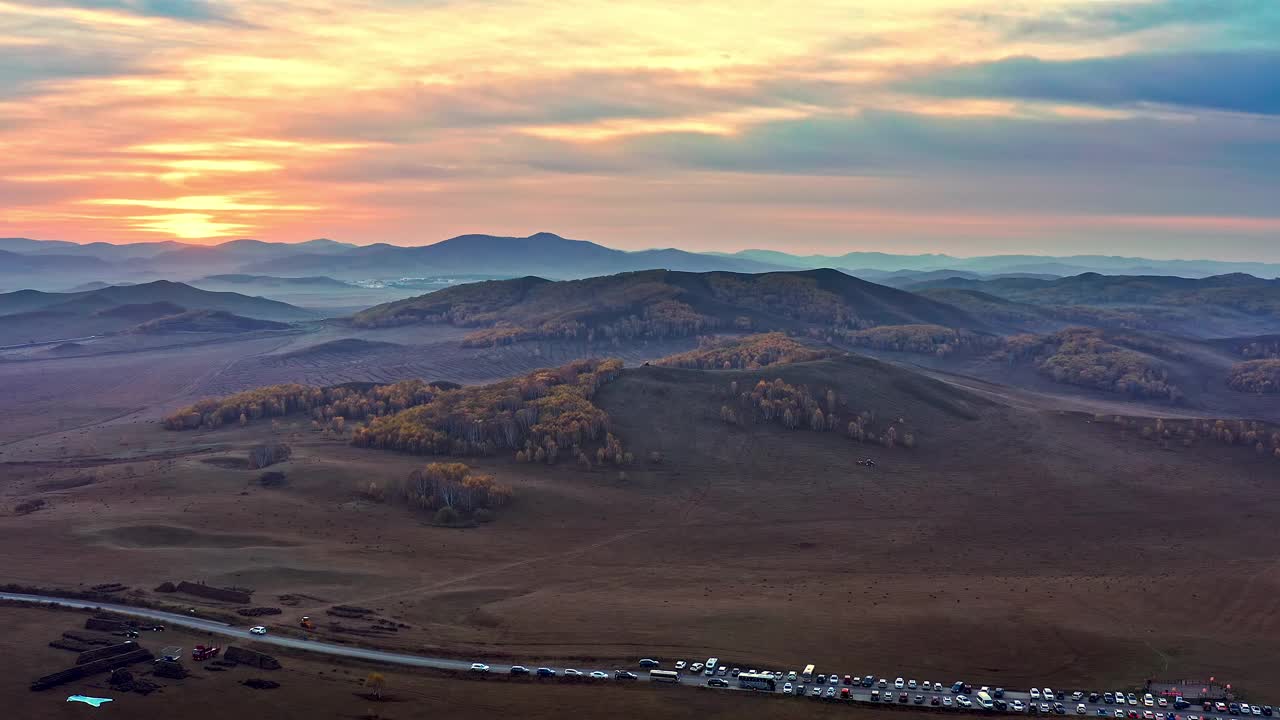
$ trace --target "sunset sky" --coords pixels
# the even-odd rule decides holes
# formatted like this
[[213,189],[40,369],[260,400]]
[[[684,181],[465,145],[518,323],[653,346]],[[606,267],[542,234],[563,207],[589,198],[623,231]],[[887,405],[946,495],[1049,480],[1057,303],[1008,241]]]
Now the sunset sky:
[[430,0],[0,0],[0,235],[75,240],[216,242],[241,236],[288,242],[323,237],[357,243],[425,244],[468,231],[524,235],[543,230],[623,248],[673,246],[696,250],[768,248],[797,252],[1095,253],[1280,261],[1280,0],[863,0],[794,2]]

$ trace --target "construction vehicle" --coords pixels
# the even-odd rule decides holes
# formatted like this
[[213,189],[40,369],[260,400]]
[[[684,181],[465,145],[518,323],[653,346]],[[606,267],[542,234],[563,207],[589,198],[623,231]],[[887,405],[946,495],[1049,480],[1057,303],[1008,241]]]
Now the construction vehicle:
[[303,616],[299,623],[300,627],[309,630],[315,630],[316,626],[309,616]]
[[220,647],[215,645],[211,646],[197,645],[193,648],[191,655],[192,660],[197,661],[204,661],[216,658],[220,652]]

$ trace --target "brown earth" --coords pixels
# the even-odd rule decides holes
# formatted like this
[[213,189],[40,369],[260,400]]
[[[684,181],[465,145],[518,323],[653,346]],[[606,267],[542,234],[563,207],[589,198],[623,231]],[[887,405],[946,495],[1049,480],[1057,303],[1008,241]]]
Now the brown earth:
[[[1125,687],[1153,676],[1216,676],[1257,697],[1280,695],[1272,667],[1280,658],[1280,576],[1270,520],[1280,506],[1280,463],[1216,445],[1166,451],[1077,414],[976,394],[871,361],[837,360],[754,371],[711,372],[652,367],[629,370],[596,397],[614,419],[614,430],[638,459],[658,451],[664,460],[616,470],[518,465],[508,458],[468,459],[516,490],[493,524],[465,530],[433,527],[409,509],[360,500],[352,490],[359,481],[402,476],[426,459],[357,449],[288,420],[273,435],[294,448],[286,488],[262,489],[254,472],[202,462],[210,456],[236,457],[274,431],[264,426],[166,434],[148,417],[10,444],[0,458],[0,508],[43,497],[49,506],[28,515],[0,517],[0,544],[40,550],[0,554],[0,577],[29,584],[74,588],[113,581],[144,589],[178,578],[252,589],[259,605],[286,594],[301,598],[271,625],[273,632],[296,632],[297,615],[312,615],[325,639],[456,655],[545,660],[721,657],[744,664],[790,669],[811,662],[843,672],[974,680],[1008,686]],[[729,427],[718,419],[726,386],[775,377],[841,393],[853,407],[904,419],[921,440],[913,451],[856,444],[840,435],[766,426]],[[567,688],[564,695],[518,695],[531,711],[599,712],[624,701],[628,715],[754,712],[722,698],[659,703],[664,696],[610,688],[608,700]],[[475,684],[424,680],[424,695],[404,704],[417,710],[481,701],[490,715],[518,696],[479,690]],[[335,603],[368,607],[379,617],[409,626],[392,633],[372,630],[375,619],[332,621],[323,610]],[[296,692],[285,681],[279,691],[244,691],[255,702]],[[312,688],[293,696],[300,705],[337,696]],[[73,487],[65,480],[88,475],[97,482]],[[856,466],[862,457],[875,457],[878,468]]]

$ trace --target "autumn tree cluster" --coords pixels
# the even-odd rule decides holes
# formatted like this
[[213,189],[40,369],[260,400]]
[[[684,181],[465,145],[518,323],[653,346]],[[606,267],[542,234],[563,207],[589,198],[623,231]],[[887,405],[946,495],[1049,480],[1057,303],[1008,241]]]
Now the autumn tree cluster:
[[[243,426],[265,418],[271,418],[306,412],[319,424],[343,426],[347,421],[359,421],[400,411],[429,401],[440,392],[440,388],[419,380],[409,380],[390,384],[351,384],[320,388],[297,384],[274,385],[234,394],[220,399],[204,399],[165,418],[162,423],[168,430],[190,430],[200,428],[217,428],[229,423],[237,423]],[[334,424],[335,417],[342,420]]]
[[618,360],[585,360],[488,385],[458,388],[436,393],[430,401],[391,415],[375,417],[366,425],[352,430],[352,443],[358,446],[390,449],[419,454],[458,455],[491,455],[502,452],[524,453],[518,459],[554,463],[563,456],[574,457],[596,443],[608,441],[609,416],[591,400],[600,386],[616,377],[623,364]]
[[675,300],[661,300],[640,309],[639,313],[613,319],[587,318],[583,320],[559,318],[553,321],[546,321],[534,326],[521,326],[502,321],[492,327],[469,333],[462,341],[463,347],[493,347],[528,340],[555,340],[619,341],[646,338],[686,337],[718,328],[719,320],[699,314],[686,304]]
[[850,331],[837,331],[834,338],[851,345],[885,351],[925,354],[946,357],[961,353],[997,349],[1001,343],[1000,337],[983,335],[966,330],[928,324],[886,326]]
[[415,509],[432,512],[449,507],[461,515],[471,515],[482,510],[491,510],[505,505],[512,496],[511,488],[498,482],[492,475],[474,474],[469,466],[461,463],[441,463],[433,462],[414,470],[406,477],[381,485],[372,480],[358,489],[368,498],[399,502]]
[[1234,391],[1263,394],[1273,394],[1280,393],[1280,359],[1261,359],[1236,363],[1231,369],[1228,376],[1228,384]]
[[876,413],[868,410],[859,412],[849,407],[848,402],[829,389],[816,396],[806,385],[792,385],[780,379],[771,382],[761,379],[752,387],[744,389],[735,381],[728,386],[729,403],[722,405],[720,415],[723,422],[736,425],[752,423],[775,423],[789,429],[806,429],[823,432],[838,431],[859,442],[880,444],[886,447],[902,446],[910,448],[917,445],[915,434],[906,430],[899,421],[877,423]]
[[1225,445],[1247,448],[1259,455],[1268,455],[1280,460],[1280,428],[1253,421],[1217,419],[1167,420],[1163,419],[1145,420],[1120,416],[1095,415],[1094,421],[1119,426],[1124,431],[1133,432],[1143,439],[1158,442],[1165,448],[1171,448],[1176,445],[1191,448],[1202,442],[1215,442]]
[[1019,335],[1005,338],[1003,348],[992,356],[1012,363],[1029,362],[1042,374],[1058,382],[1145,398],[1155,398],[1178,402],[1183,398],[1179,387],[1169,382],[1168,370],[1150,355],[1110,341],[1101,330],[1090,328],[1070,328],[1047,336]]
[[721,338],[713,336],[700,338],[700,347],[695,350],[666,357],[655,362],[656,365],[697,369],[750,369],[772,365],[811,361],[833,356],[835,352],[811,348],[781,332],[759,334],[738,338]]

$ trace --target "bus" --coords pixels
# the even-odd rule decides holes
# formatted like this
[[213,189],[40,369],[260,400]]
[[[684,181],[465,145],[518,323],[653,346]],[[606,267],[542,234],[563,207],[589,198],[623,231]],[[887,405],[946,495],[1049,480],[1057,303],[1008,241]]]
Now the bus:
[[679,673],[675,671],[652,669],[649,672],[649,680],[656,682],[662,682],[679,683]]
[[717,657],[710,657],[706,662],[704,668],[704,674],[707,676],[711,676],[715,674],[719,661]]
[[738,676],[739,684],[742,688],[757,690],[763,690],[772,692],[776,690],[776,680],[772,674],[764,673],[747,673],[743,672]]
[[815,671],[815,666],[812,664],[808,664],[805,668],[801,676],[802,680],[805,682],[811,682],[813,679]]

